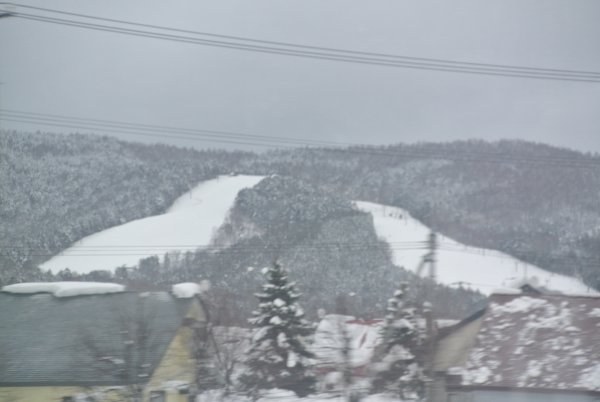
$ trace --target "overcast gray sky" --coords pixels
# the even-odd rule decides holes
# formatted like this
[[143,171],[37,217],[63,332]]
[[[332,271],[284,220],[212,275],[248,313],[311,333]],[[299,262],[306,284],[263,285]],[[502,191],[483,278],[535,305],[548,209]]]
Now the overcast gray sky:
[[[377,144],[479,138],[483,139],[518,138],[600,153],[600,83],[589,83],[485,76],[346,63],[267,54],[150,39],[44,23],[11,17],[0,19],[0,97],[1,108],[31,112],[199,129],[220,130],[272,136]],[[280,0],[150,1],[146,0],[62,1],[28,1],[24,4],[118,19],[228,35],[409,56],[487,63],[600,72],[600,0],[442,0],[430,1]],[[59,132],[88,131],[11,122],[2,118],[2,128],[39,129]],[[237,146],[166,138],[162,140],[186,145],[233,147]],[[157,139],[120,135],[124,139],[153,141]],[[17,7],[14,11],[33,12]]]

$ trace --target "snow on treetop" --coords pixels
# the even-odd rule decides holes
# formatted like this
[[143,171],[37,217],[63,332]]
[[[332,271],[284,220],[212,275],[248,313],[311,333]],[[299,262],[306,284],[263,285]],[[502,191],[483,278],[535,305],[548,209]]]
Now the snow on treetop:
[[273,316],[269,321],[270,324],[275,325],[281,325],[283,322],[279,316]]
[[288,368],[292,368],[296,366],[298,363],[298,358],[297,354],[292,351],[288,353],[288,357],[287,362],[286,364]]
[[65,282],[37,282],[23,283],[4,286],[1,291],[5,292],[19,294],[50,293],[57,297],[67,297],[85,295],[94,295],[101,294],[116,293],[125,291],[125,286],[112,283],[90,282],[73,282],[67,281]]
[[285,301],[279,298],[276,298],[273,303],[275,306],[280,308],[286,305]]
[[394,328],[405,329],[403,328],[410,329],[414,329],[414,327],[410,322],[405,319],[402,318],[402,319],[395,320],[392,325]]

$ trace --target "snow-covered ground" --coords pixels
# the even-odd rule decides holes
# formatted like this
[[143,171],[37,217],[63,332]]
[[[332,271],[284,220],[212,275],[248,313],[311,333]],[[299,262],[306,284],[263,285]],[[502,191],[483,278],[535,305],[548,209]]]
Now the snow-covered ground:
[[[337,393],[328,393],[316,395],[312,395],[302,398],[297,397],[293,392],[277,389],[264,391],[257,402],[344,402],[348,400],[347,396]],[[251,398],[240,395],[232,394],[226,396],[219,390],[205,392],[196,398],[196,402],[252,402]],[[360,400],[363,402],[403,402],[399,398],[389,395],[383,394],[367,395]]]
[[[532,284],[537,284],[546,288],[567,293],[598,294],[577,279],[553,273],[523,262],[508,255],[497,251],[467,246],[447,237],[438,235],[439,250],[437,256],[437,281],[443,284],[457,286],[462,283],[466,287],[476,289],[485,294],[490,294],[496,289],[510,287],[526,278]],[[422,257],[426,252],[424,244],[431,230],[413,217],[404,209],[368,202],[355,201],[355,206],[361,210],[372,214],[377,235],[390,244],[394,264],[415,272]]]
[[244,188],[254,187],[263,177],[240,175],[238,176],[223,176],[201,183],[193,189],[176,200],[165,214],[140,219],[107,229],[84,238],[43,264],[40,268],[56,272],[65,268],[80,273],[86,273],[95,270],[112,270],[120,266],[135,266],[141,258],[153,255],[162,255],[173,250],[192,251],[198,246],[209,244],[214,232],[223,222],[239,191]]

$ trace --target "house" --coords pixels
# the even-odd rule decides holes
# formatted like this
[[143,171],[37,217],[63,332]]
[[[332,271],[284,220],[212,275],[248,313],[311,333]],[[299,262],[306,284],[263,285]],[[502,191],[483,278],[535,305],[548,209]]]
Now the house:
[[195,357],[205,338],[207,314],[194,289],[194,284],[175,285],[172,292],[126,292],[121,285],[74,282],[58,282],[11,285],[3,288],[0,294],[0,402],[47,402],[139,400],[157,402],[187,402],[196,379]]
[[600,297],[591,295],[571,296],[559,294],[548,294],[523,288],[523,293],[512,292],[492,294],[487,307],[452,327],[442,330],[438,339],[434,364],[436,374],[431,401],[439,402],[491,402],[502,401],[585,402],[600,401]]

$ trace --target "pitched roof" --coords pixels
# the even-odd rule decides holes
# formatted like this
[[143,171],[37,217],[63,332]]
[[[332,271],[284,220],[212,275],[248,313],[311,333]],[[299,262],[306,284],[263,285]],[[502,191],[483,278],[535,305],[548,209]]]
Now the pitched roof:
[[462,373],[462,386],[501,388],[524,388],[545,390],[600,391],[600,297],[531,294],[521,295],[497,294],[491,296],[489,305],[483,316],[473,347],[469,351]]
[[0,293],[0,386],[51,385],[119,385],[146,381],[158,364],[179,327],[193,299],[177,299],[166,292],[136,293],[125,293],[59,298],[49,294],[23,295]]

